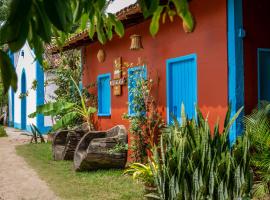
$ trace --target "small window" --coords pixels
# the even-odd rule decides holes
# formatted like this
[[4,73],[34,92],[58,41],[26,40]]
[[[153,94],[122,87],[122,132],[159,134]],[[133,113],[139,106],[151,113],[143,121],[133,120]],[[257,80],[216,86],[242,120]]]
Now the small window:
[[97,79],[98,85],[98,116],[110,116],[111,114],[111,94],[110,81],[111,77],[110,74],[101,74],[103,75],[99,75]]
[[128,71],[128,105],[129,105],[128,109],[128,113],[130,116],[134,116],[135,114],[133,102],[134,97],[134,93],[133,91],[137,86],[137,80],[142,79],[140,78],[146,79],[146,68],[145,66],[141,66],[139,67],[129,68]]

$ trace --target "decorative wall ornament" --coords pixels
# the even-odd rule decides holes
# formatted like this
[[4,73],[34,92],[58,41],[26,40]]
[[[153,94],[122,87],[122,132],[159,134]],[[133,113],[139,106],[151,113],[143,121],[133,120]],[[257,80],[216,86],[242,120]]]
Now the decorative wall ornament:
[[139,35],[135,34],[130,36],[131,40],[131,43],[130,50],[138,50],[143,49],[142,41],[141,38],[143,38]]
[[123,58],[119,57],[114,60],[114,66],[113,79],[110,83],[113,88],[113,93],[116,97],[117,96],[121,95],[121,86],[125,84],[125,80],[126,79],[122,78],[122,59]]
[[102,49],[100,49],[97,54],[97,58],[100,63],[103,63],[105,61],[106,57],[105,51]]

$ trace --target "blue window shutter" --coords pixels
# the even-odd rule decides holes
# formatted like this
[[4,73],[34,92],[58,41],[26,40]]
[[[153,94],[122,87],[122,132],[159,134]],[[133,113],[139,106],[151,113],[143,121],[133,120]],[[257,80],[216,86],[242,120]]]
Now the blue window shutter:
[[110,81],[111,77],[110,74],[103,74],[98,76],[98,81],[97,79],[98,85],[98,116],[110,116],[111,114],[111,92]]
[[195,117],[195,105],[197,102],[197,63],[195,54],[190,55],[184,56],[179,58],[175,58],[167,60],[167,114],[168,122],[170,123],[173,121],[172,116],[176,117],[179,122],[181,121],[181,108],[182,102],[185,107],[185,111],[189,119]]
[[132,104],[133,98],[132,90],[136,87],[136,81],[141,78],[147,79],[147,74],[146,67],[144,66],[138,66],[140,67],[129,68],[128,71],[128,106],[128,114],[131,116],[135,114],[134,109],[134,105]]

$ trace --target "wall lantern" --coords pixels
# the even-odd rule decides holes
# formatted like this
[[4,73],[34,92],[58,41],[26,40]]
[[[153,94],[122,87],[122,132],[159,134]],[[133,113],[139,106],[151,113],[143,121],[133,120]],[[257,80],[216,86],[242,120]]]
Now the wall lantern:
[[138,50],[143,49],[141,38],[141,36],[136,34],[130,36],[131,40],[131,43],[130,50]]
[[106,57],[105,51],[102,49],[100,49],[97,54],[97,58],[100,63],[103,63],[105,61]]

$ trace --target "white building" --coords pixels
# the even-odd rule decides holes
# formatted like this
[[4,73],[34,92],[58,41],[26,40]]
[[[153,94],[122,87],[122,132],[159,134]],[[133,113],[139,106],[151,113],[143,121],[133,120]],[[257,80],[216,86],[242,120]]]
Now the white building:
[[9,126],[20,129],[24,130],[31,131],[30,125],[35,124],[42,133],[46,133],[49,131],[52,124],[52,121],[50,117],[44,117],[43,115],[39,115],[34,118],[29,118],[28,115],[36,111],[36,106],[41,105],[48,102],[53,94],[54,94],[55,86],[53,83],[46,84],[47,75],[43,72],[42,68],[39,63],[35,58],[34,52],[29,47],[27,42],[19,52],[12,54],[11,52],[10,56],[15,68],[18,79],[17,88],[17,92],[14,92],[11,88],[9,91]]

